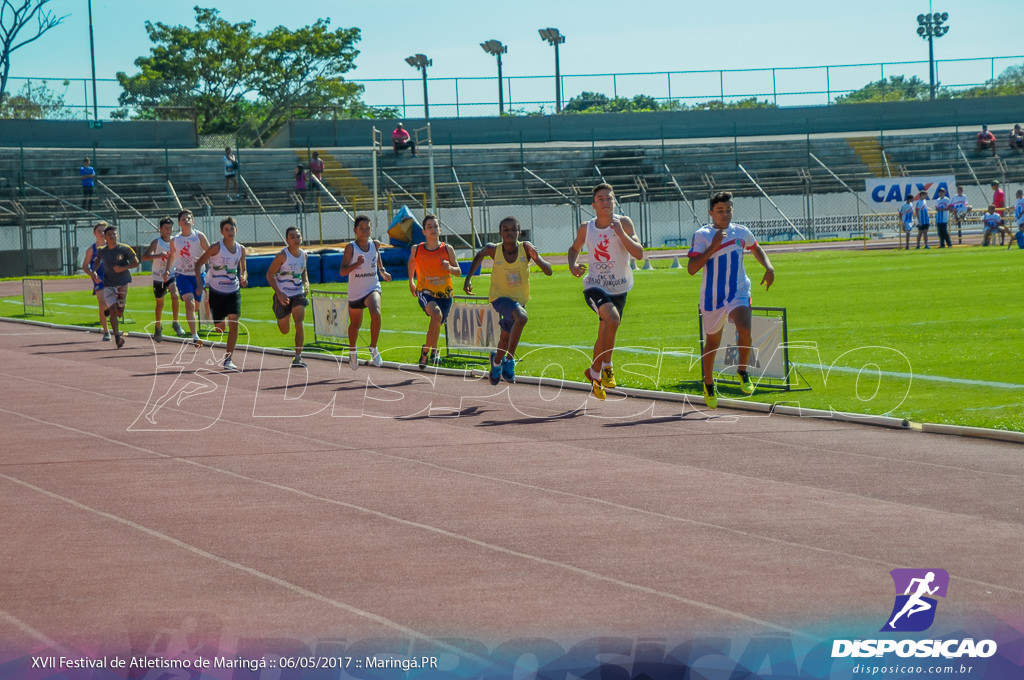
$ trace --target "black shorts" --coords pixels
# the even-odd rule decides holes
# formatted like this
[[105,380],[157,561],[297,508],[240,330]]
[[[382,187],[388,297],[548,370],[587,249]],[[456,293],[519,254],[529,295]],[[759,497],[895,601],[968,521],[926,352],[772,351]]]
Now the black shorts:
[[622,316],[627,297],[627,293],[615,295],[611,295],[600,289],[593,288],[583,290],[584,298],[588,305],[597,313],[599,313],[600,307],[607,303],[612,303],[619,314],[620,318]]
[[348,304],[349,309],[364,309],[367,307],[366,303],[369,297],[375,293],[380,293],[380,291],[374,290],[369,293],[361,298],[355,300],[349,299]]
[[176,292],[175,282],[175,278],[170,278],[166,281],[153,280],[153,288],[154,296],[157,300],[163,298],[167,292]]
[[292,312],[293,308],[297,306],[308,307],[308,300],[306,295],[302,294],[290,297],[287,305],[282,305],[279,301],[277,294],[273,295],[273,311],[276,319],[280,320],[289,316]]
[[231,315],[239,316],[241,299],[240,291],[236,291],[231,293],[222,293],[210,288],[209,293],[209,300],[211,315],[215,322],[221,321]]

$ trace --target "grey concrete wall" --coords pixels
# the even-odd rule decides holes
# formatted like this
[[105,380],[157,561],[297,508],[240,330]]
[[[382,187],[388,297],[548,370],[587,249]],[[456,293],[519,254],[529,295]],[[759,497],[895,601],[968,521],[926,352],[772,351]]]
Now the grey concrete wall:
[[195,125],[187,121],[102,121],[102,127],[90,128],[87,121],[54,121],[0,120],[0,147],[77,148],[87,149],[95,146],[101,148],[197,148],[198,140]]
[[[820,133],[958,126],[975,129],[984,123],[995,125],[1018,122],[1024,117],[1024,96],[970,99],[763,109],[542,116],[531,117],[447,118],[431,120],[435,144],[482,144],[531,142],[691,138]],[[319,147],[342,146],[370,146],[373,126],[383,131],[387,145],[395,120],[359,120],[313,121],[291,121],[272,142],[272,146]],[[409,130],[425,126],[424,119],[403,119]]]

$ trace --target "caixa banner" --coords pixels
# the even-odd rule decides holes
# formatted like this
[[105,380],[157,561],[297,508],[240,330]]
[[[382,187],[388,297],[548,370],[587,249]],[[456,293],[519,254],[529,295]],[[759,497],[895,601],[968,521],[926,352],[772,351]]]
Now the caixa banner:
[[898,177],[870,178],[865,180],[866,187],[864,199],[868,205],[878,208],[885,212],[898,212],[900,205],[910,196],[915,199],[922,191],[926,193],[928,200],[934,200],[940,188],[945,190],[947,196],[952,196],[956,194],[956,179],[952,174],[942,176]]

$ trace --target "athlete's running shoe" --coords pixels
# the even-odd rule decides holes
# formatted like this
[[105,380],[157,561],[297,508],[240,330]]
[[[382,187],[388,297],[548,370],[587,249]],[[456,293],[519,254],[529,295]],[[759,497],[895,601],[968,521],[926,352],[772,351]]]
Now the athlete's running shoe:
[[125,343],[125,342],[122,335],[120,333],[116,335],[116,347],[119,349],[123,347]]
[[418,361],[418,365],[421,370],[425,369],[430,355],[430,351],[425,345],[421,347],[421,353]]
[[604,400],[606,397],[606,393],[600,379],[595,379],[591,377],[590,369],[585,369],[584,375],[586,380],[590,382],[592,386],[592,392],[593,396],[600,400]]
[[196,334],[194,334],[191,340],[192,344],[196,346],[197,347],[202,347],[203,343],[199,336]]
[[507,355],[501,363],[501,375],[504,380],[510,383],[515,383],[515,361],[509,356]]
[[155,342],[161,342],[163,335],[162,330],[162,326],[156,325],[154,333],[153,338]]
[[111,334],[108,332],[104,332],[102,339],[104,341],[110,341],[111,339]]
[[370,351],[371,357],[372,362],[375,367],[381,367],[383,362],[380,353],[376,347],[370,347]]
[[706,406],[711,409],[717,409],[718,399],[715,390],[714,385],[708,385],[704,382],[703,387],[703,396]]
[[602,370],[601,379],[602,386],[607,389],[614,389],[617,385],[612,366],[607,366]]
[[239,367],[234,363],[230,357],[225,357],[223,364],[223,369],[231,371],[240,371]]
[[350,350],[349,355],[349,366],[353,371],[357,370],[359,364],[357,352],[356,350]]
[[489,381],[491,385],[496,385],[500,382],[502,370],[502,365],[499,363],[495,363],[496,357],[496,351],[490,351],[490,360]]
[[747,395],[752,395],[755,390],[755,386],[748,373],[744,372],[739,374],[741,382],[740,384],[740,388],[743,393]]
[[172,324],[172,329],[177,336],[181,338],[187,337],[187,334],[178,322],[174,321]]
[[295,356],[290,365],[291,367],[302,368],[307,368],[305,363],[300,356]]

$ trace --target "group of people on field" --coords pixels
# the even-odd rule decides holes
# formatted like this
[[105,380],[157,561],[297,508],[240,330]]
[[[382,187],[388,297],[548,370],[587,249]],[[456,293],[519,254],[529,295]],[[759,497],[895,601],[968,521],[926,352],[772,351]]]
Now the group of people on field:
[[[179,234],[171,236],[172,219],[161,219],[159,233],[141,259],[153,261],[153,288],[156,299],[154,340],[161,341],[163,300],[169,292],[175,305],[174,332],[184,335],[177,321],[177,299],[184,301],[192,343],[201,345],[196,318],[205,291],[208,287],[210,316],[219,330],[228,332],[223,369],[239,371],[232,359],[241,307],[240,289],[248,285],[245,247],[236,241],[237,225],[231,216],[220,221],[221,239],[212,245],[194,227],[194,214],[184,209],[178,215]],[[711,409],[717,406],[713,366],[727,320],[737,328],[739,390],[750,395],[756,388],[747,370],[751,352],[751,284],[742,262],[748,250],[765,269],[761,282],[767,290],[774,283],[774,270],[767,255],[746,226],[734,224],[732,194],[720,191],[709,199],[710,223],[696,232],[688,256],[688,273],[703,272],[699,305],[704,343],[702,360],[704,401]],[[579,226],[567,257],[570,274],[583,280],[583,299],[599,320],[591,362],[584,375],[595,398],[606,399],[606,390],[617,387],[612,358],[633,277],[632,260],[644,259],[644,248],[629,217],[615,213],[615,194],[611,186],[602,182],[593,189],[594,218]],[[489,243],[474,255],[462,288],[471,295],[473,274],[487,258],[493,261],[488,299],[500,318],[498,346],[490,353],[488,378],[494,386],[503,379],[515,383],[515,356],[528,316],[531,263],[549,277],[554,271],[531,242],[521,240],[521,226],[515,217],[505,217],[499,224],[500,243]],[[425,343],[421,347],[417,365],[422,369],[438,358],[438,337],[452,307],[455,276],[462,274],[453,246],[441,240],[439,218],[428,214],[423,221],[424,241],[412,247],[408,261],[409,290],[429,320]],[[378,344],[381,327],[381,281],[392,280],[380,256],[381,244],[372,238],[371,218],[361,214],[354,218],[354,240],[346,245],[339,273],[347,278],[349,365],[354,370],[359,364],[357,342],[365,309],[371,313],[369,359],[377,367],[383,363]],[[291,366],[303,367],[304,319],[309,293],[306,255],[298,227],[289,227],[285,232],[286,246],[276,255],[266,274],[273,291],[273,310],[281,332],[287,334],[292,321],[295,326],[295,355]],[[124,345],[114,314],[104,312],[114,306],[123,315],[130,269],[140,264],[132,249],[117,242],[117,228],[101,223],[97,227],[98,240],[82,266],[93,277],[105,335],[107,317],[113,325],[118,348]],[[579,262],[582,252],[588,252],[589,264]]]
[[[958,243],[962,243],[962,226],[972,208],[963,192],[963,187],[957,187],[957,195],[948,197],[944,188],[938,188],[933,205],[929,207],[927,191],[922,191],[917,194],[908,194],[898,214],[905,233],[905,249],[910,250],[911,233],[917,229],[916,249],[921,249],[923,239],[924,249],[929,249],[928,234],[931,223],[931,210],[934,209],[934,218],[939,238],[939,248],[952,247],[950,232],[951,223],[957,227]],[[1000,245],[1006,245],[1006,238],[1010,238],[1010,247],[1015,243],[1024,249],[1024,190],[1017,190],[1014,208],[1014,221],[1019,231],[1014,235],[1003,220],[1006,209],[1005,193],[997,180],[991,183],[993,197],[986,212],[980,217],[983,228],[983,247],[991,244],[994,236],[999,235]]]

